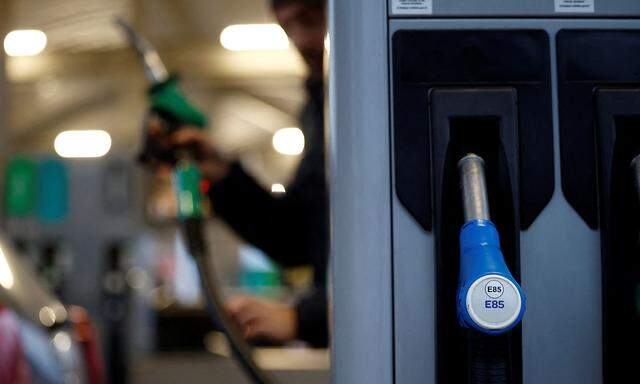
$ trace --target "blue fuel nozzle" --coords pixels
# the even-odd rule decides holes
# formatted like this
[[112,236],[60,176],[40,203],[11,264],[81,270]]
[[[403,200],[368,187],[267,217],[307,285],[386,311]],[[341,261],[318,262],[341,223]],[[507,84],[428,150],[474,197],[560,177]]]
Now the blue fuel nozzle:
[[462,326],[475,329],[486,334],[498,334],[505,333],[519,324],[525,311],[526,298],[520,286],[509,271],[500,248],[499,234],[494,224],[490,221],[484,171],[484,161],[479,157],[472,154],[464,157],[459,164],[461,177],[465,217],[466,222],[460,233],[460,274],[457,298],[457,308],[458,320]]

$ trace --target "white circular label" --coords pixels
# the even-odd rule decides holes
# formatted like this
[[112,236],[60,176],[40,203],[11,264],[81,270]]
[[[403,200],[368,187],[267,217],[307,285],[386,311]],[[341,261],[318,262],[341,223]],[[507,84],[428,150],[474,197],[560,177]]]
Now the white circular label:
[[466,302],[467,309],[471,318],[480,326],[486,329],[494,330],[503,329],[511,326],[518,317],[522,306],[521,297],[517,287],[510,280],[498,275],[487,275],[475,281],[471,286],[467,293]]
[[503,296],[504,290],[504,286],[500,281],[496,280],[490,280],[485,283],[485,292],[489,297],[494,298],[499,298]]

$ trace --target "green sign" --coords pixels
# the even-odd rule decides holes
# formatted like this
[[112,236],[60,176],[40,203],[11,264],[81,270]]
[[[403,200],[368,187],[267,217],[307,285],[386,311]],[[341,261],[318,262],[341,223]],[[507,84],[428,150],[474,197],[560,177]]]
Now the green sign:
[[33,161],[21,156],[15,156],[8,163],[5,174],[5,205],[6,213],[9,218],[24,217],[28,216],[33,213],[36,197],[36,167]]

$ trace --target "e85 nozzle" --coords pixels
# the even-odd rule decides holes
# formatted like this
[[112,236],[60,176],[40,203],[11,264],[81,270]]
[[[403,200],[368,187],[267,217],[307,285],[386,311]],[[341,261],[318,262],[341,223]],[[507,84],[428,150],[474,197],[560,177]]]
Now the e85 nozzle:
[[457,297],[457,306],[458,320],[462,326],[475,329],[486,334],[499,334],[509,331],[521,321],[525,310],[525,296],[520,286],[510,272],[505,262],[500,246],[499,234],[495,226],[490,220],[489,208],[484,170],[484,161],[478,155],[470,154],[460,160],[459,164],[464,210],[465,222],[460,234],[460,273]]

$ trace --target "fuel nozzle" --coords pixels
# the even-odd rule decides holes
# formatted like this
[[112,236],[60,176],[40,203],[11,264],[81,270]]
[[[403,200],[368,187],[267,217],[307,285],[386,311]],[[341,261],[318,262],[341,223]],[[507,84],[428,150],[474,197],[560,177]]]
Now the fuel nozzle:
[[152,163],[158,161],[162,163],[176,164],[179,160],[171,147],[167,145],[165,138],[183,126],[203,128],[208,124],[206,116],[194,106],[190,102],[179,88],[179,81],[178,77],[170,75],[156,49],[144,36],[139,33],[129,24],[122,19],[116,18],[115,23],[124,34],[131,46],[137,54],[150,85],[148,92],[151,112],[162,120],[160,132],[151,133],[145,130],[143,138],[143,147],[139,156],[139,160],[144,163]]
[[153,45],[141,35],[134,30],[132,26],[121,18],[116,18],[114,22],[124,33],[129,42],[139,56],[148,80],[153,84],[158,84],[166,81],[170,78],[168,72],[157,51]]
[[506,264],[501,250],[498,231],[490,219],[490,215],[483,159],[475,154],[468,154],[460,160],[458,165],[460,174],[465,223],[460,232],[460,274],[457,298],[457,307],[458,319],[461,325],[488,334],[501,334],[515,327],[522,319],[525,309],[525,297],[520,286],[513,277]]

